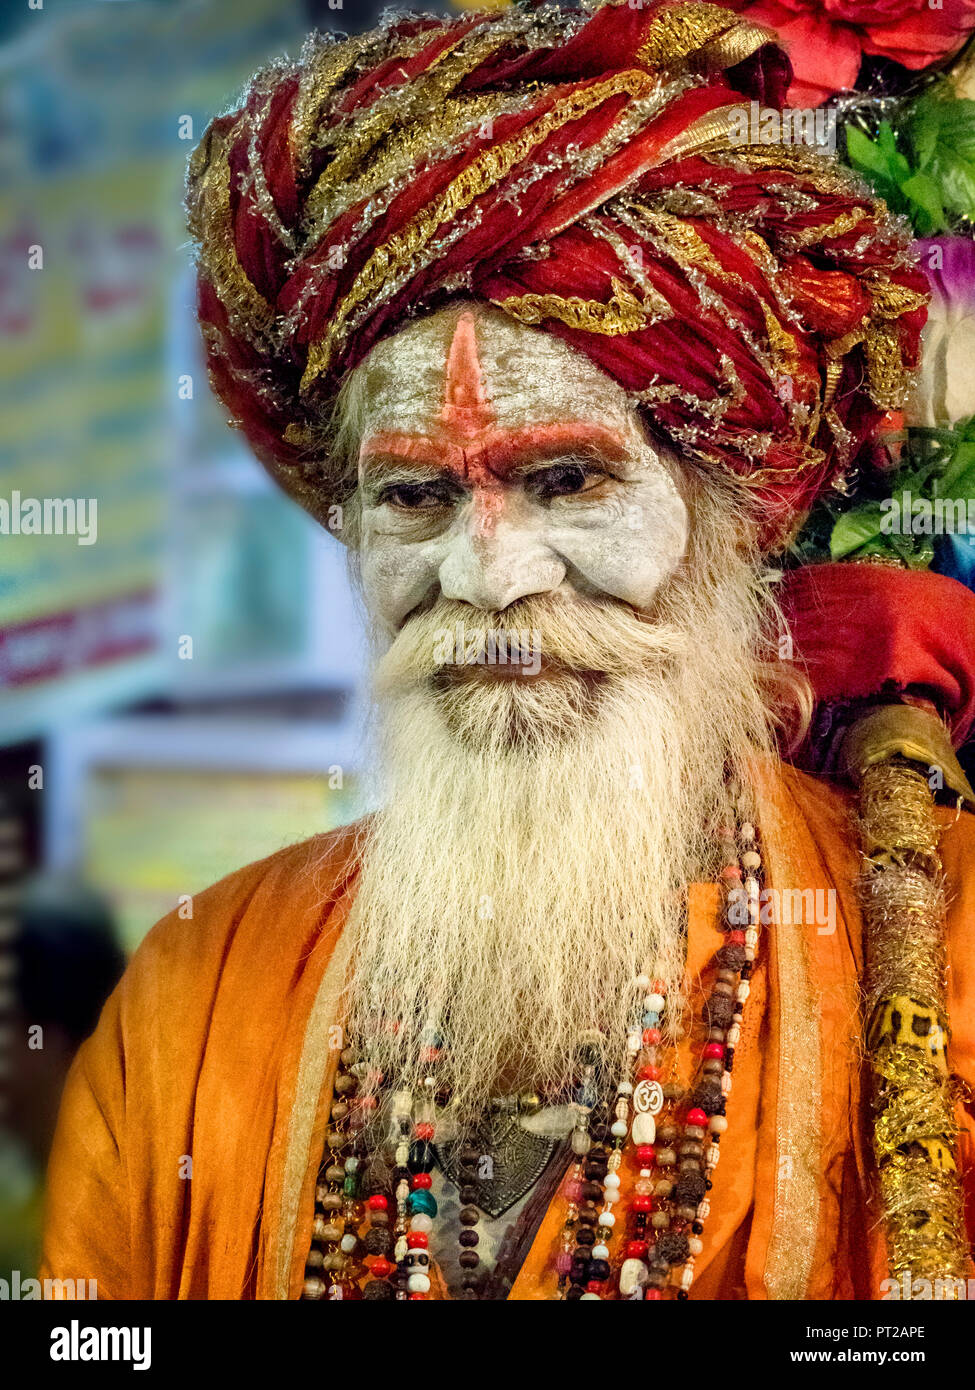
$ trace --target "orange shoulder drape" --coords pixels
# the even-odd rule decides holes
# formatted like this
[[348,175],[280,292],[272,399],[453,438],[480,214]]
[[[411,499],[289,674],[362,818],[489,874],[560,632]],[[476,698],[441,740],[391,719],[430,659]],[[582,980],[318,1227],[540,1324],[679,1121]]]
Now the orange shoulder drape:
[[[323,1144],[335,1050],[330,1046],[347,946],[342,930],[355,889],[357,826],[300,844],[235,873],[195,898],[190,920],[171,913],[150,932],[73,1066],[65,1094],[50,1171],[42,1277],[95,1280],[104,1299],[279,1299],[299,1296],[310,1237],[316,1175]],[[862,963],[860,920],[853,887],[858,861],[847,798],[826,784],[784,767],[768,775],[763,816],[768,884],[778,890],[810,890],[835,911],[831,921],[770,926],[763,939],[735,1064],[734,1086],[692,1298],[876,1298],[885,1268],[870,1199],[858,1061],[857,975]],[[950,890],[952,1065],[970,1085],[975,1078],[975,817],[944,811],[942,849]],[[688,970],[702,1002],[719,937],[717,889],[693,884],[689,900]],[[549,1299],[562,1198],[555,1198],[510,1295],[515,1300]],[[975,1208],[975,1118],[960,1108],[964,1162]]]

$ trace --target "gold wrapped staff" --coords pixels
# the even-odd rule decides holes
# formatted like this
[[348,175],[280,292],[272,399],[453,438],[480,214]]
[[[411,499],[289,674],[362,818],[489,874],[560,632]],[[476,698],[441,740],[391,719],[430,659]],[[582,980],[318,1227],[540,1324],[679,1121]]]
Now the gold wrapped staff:
[[949,1039],[945,896],[932,782],[937,769],[945,786],[970,803],[974,798],[939,718],[909,705],[876,709],[853,725],[844,741],[843,760],[859,792],[859,827],[865,864],[858,885],[865,925],[865,1035],[873,1148],[892,1279],[921,1297],[942,1300],[964,1299],[970,1263],[958,1162],[954,1088],[946,1053]]

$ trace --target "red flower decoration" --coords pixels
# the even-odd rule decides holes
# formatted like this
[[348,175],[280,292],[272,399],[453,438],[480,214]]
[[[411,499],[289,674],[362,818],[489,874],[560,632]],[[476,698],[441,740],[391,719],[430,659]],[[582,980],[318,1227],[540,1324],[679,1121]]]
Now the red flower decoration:
[[744,15],[776,30],[793,63],[794,81],[789,90],[789,102],[802,106],[818,106],[835,93],[853,87],[864,54],[891,58],[909,69],[921,69],[956,52],[975,27],[975,0],[944,0],[936,7],[931,0],[757,0],[731,6]]

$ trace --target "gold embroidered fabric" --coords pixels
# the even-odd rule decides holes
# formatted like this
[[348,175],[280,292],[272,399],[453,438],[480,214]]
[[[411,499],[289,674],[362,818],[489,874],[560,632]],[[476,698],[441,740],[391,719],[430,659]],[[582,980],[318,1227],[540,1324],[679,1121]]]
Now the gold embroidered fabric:
[[655,70],[683,63],[690,57],[703,51],[709,64],[725,67],[741,61],[757,48],[773,39],[772,31],[764,27],[740,20],[732,11],[716,5],[697,3],[671,5],[655,17],[637,55],[638,61]]
[[[574,297],[565,298],[554,294],[527,294],[494,301],[505,312],[527,324],[537,324],[548,318],[554,318],[572,327],[599,334],[610,336],[632,333],[646,327],[650,316],[645,308],[618,278],[611,279],[613,294],[608,303]],[[662,312],[669,316],[669,308],[664,301]]]
[[762,307],[764,314],[769,342],[782,370],[789,375],[794,375],[799,367],[799,353],[797,341],[793,335],[786,331],[767,303],[763,302]]
[[711,251],[703,237],[689,221],[664,210],[651,207],[635,198],[620,201],[620,207],[629,211],[662,241],[681,268],[694,267],[704,269],[721,278],[726,278],[727,274]]
[[445,100],[440,108],[416,121],[406,129],[390,133],[363,170],[343,184],[338,179],[320,179],[308,201],[307,225],[309,237],[313,239],[315,229],[327,232],[328,225],[358,203],[393,185],[441,155],[459,136],[478,131],[499,116],[526,109],[535,98],[533,94],[512,97],[502,94],[484,94]]
[[311,345],[300,385],[303,393],[326,368],[353,310],[366,299],[377,295],[393,274],[412,261],[428,245],[437,230],[509,174],[511,170],[557,130],[613,97],[624,93],[632,97],[647,95],[654,87],[654,78],[632,69],[557,99],[549,110],[513,138],[485,149],[452,181],[434,203],[420,212],[406,227],[374,251],[344,300],[338,305],[324,337]]
[[954,1299],[969,1267],[962,1192],[955,1149],[958,1131],[946,1049],[948,1038],[944,891],[932,797],[925,770],[895,754],[890,759],[872,758],[868,740],[861,739],[860,817],[865,866],[859,887],[866,929],[865,1009],[874,1153],[887,1237],[890,1274],[895,1280],[928,1278],[935,1299]]
[[328,193],[346,180],[362,163],[364,158],[395,125],[409,122],[413,111],[427,104],[442,102],[467,74],[479,66],[509,39],[509,33],[497,25],[486,33],[475,32],[442,49],[423,76],[404,90],[396,87],[367,108],[364,114],[352,120],[333,158],[319,177],[307,200],[306,224],[310,226],[321,220]]
[[884,409],[895,409],[903,402],[905,390],[911,378],[903,363],[899,336],[896,326],[888,323],[879,323],[867,332],[864,343],[871,397],[877,405]]
[[269,331],[275,312],[245,274],[237,255],[232,226],[230,204],[230,171],[225,138],[213,127],[191,158],[190,177],[195,179],[194,196],[189,205],[189,226],[200,245],[200,259],[223,304],[248,336],[259,339]]
[[792,239],[797,247],[806,247],[817,245],[826,240],[841,237],[858,227],[869,214],[866,209],[858,208],[842,213],[830,223],[805,228],[797,232]]
[[[357,38],[322,48],[302,73],[292,121],[287,129],[298,178],[305,177],[313,150],[319,146],[320,127],[322,115],[335,90],[356,63],[370,48],[374,42],[373,36],[367,35]],[[426,43],[431,42],[428,35],[416,36]]]

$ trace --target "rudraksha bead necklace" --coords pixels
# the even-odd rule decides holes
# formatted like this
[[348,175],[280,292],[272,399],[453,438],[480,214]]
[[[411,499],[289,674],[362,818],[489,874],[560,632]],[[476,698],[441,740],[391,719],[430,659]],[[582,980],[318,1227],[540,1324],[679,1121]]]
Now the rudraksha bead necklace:
[[[665,987],[645,974],[634,979],[632,1019],[626,1042],[632,1072],[619,1080],[611,1105],[599,1099],[596,1044],[582,1042],[571,1145],[576,1159],[563,1187],[567,1213],[555,1262],[556,1300],[688,1298],[710,1208],[711,1177],[719,1159],[735,1053],[758,943],[761,917],[761,863],[755,827],[746,821],[738,830],[720,827],[725,940],[715,957],[716,977],[702,1015],[708,1031],[691,1085],[685,1089],[675,1080],[676,1058],[664,1083],[661,1039],[667,1004]],[[430,1235],[438,1207],[431,1191],[436,1115],[436,1066],[442,1042],[432,1019],[420,1039],[428,1069],[420,1095],[397,1092],[389,1103],[393,1165],[379,1183],[362,1135],[378,1103],[382,1080],[354,1048],[343,1049],[338,1061],[302,1299],[424,1300],[431,1294]],[[468,1145],[460,1154],[462,1298],[477,1299],[480,1282],[477,1223],[478,1167],[484,1156]],[[621,1171],[625,1162],[635,1170],[630,1197],[621,1203]]]

